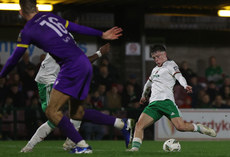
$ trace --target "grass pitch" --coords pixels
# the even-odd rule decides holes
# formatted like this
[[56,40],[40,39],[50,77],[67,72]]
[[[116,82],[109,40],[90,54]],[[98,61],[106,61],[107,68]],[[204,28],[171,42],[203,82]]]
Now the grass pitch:
[[162,148],[163,142],[153,141],[144,141],[141,148],[139,152],[125,152],[125,146],[124,141],[89,141],[88,143],[92,146],[93,150],[93,154],[71,154],[67,152],[62,149],[62,145],[64,141],[45,141],[40,143],[34,148],[33,152],[27,153],[19,153],[20,149],[26,144],[26,141],[0,141],[0,157],[71,157],[76,156],[99,157],[226,157],[230,156],[229,150],[230,148],[230,141],[180,141],[181,147],[182,147],[181,152],[172,152],[168,153],[163,151]]

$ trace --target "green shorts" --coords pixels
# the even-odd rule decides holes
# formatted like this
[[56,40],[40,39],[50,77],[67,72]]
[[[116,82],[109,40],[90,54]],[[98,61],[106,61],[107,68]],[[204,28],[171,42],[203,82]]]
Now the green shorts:
[[[46,84],[37,83],[38,88],[39,92],[40,100],[41,100],[41,104],[43,112],[45,112],[48,105],[50,99],[50,95],[53,85],[53,84],[46,85]],[[48,124],[51,128],[55,128],[55,125],[49,121],[48,120]]]
[[172,120],[170,119],[177,117],[181,117],[181,113],[176,104],[172,101],[168,99],[161,101],[154,101],[147,106],[145,108],[143,112],[144,113],[148,115],[154,119],[154,122],[158,121],[164,114],[168,119]]

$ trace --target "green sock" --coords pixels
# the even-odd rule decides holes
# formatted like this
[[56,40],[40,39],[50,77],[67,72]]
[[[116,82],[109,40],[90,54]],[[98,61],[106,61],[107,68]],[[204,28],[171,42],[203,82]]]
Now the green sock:
[[134,147],[139,149],[141,145],[141,143],[136,141],[133,141],[132,144],[132,149]]
[[198,125],[197,127],[197,131],[201,133],[200,127]]

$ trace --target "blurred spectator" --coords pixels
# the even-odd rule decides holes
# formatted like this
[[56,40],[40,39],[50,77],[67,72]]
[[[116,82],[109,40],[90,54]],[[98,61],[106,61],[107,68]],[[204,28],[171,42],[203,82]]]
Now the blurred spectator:
[[217,64],[216,57],[212,56],[209,59],[209,67],[205,70],[205,74],[206,78],[208,81],[209,82],[213,81],[217,86],[220,86],[223,82],[223,73],[222,68],[218,65]]
[[124,86],[126,89],[126,85],[131,84],[134,86],[135,93],[140,96],[142,93],[142,89],[140,85],[139,85],[137,81],[137,77],[136,74],[130,74],[127,80],[127,81]]
[[11,73],[9,76],[9,78],[7,82],[7,85],[10,86],[13,84],[14,84],[18,85],[19,91],[23,91],[23,84],[21,80],[20,75],[18,73],[14,72],[15,73]]
[[28,66],[33,67],[35,70],[35,66],[31,61],[30,63],[29,56],[28,50],[23,56],[21,61],[17,64],[17,69],[19,74],[21,78],[25,75],[26,72],[25,71]]
[[93,93],[91,98],[91,102],[94,108],[97,109],[103,109],[105,108],[107,104],[106,95],[106,86],[103,84],[99,84],[97,90],[94,92]]
[[117,84],[112,84],[112,85],[111,89],[107,92],[106,91],[107,106],[108,109],[121,109],[121,96],[118,92],[118,89]]
[[190,83],[191,77],[195,75],[195,74],[192,69],[190,69],[187,61],[184,61],[181,63],[180,70],[182,74],[185,78],[187,81],[189,85]]
[[227,100],[226,98],[225,104],[221,107],[224,108],[230,108],[230,98],[229,98]]
[[214,100],[212,104],[212,107],[215,108],[223,108],[225,105],[224,101],[221,95],[216,95]]
[[230,77],[229,76],[225,76],[224,79],[223,85],[221,86],[219,90],[222,95],[223,95],[224,91],[225,91],[225,87],[230,87]]
[[210,101],[210,96],[208,94],[204,94],[202,98],[201,97],[201,102],[199,103],[197,107],[200,108],[208,108],[212,107],[212,105]]
[[[106,90],[106,86],[102,84],[100,84],[97,89],[91,96],[89,94],[86,100],[85,107],[92,108],[99,110],[103,110],[106,106],[106,98],[105,94]],[[84,122],[81,127],[81,131],[83,132],[83,135],[86,140],[102,140],[104,136],[106,133],[106,127],[101,125],[96,124],[88,122]],[[104,113],[105,112],[101,111],[102,112]],[[91,104],[93,105],[90,105]]]
[[229,76],[225,76],[224,79],[223,86],[230,86],[230,77]]
[[192,104],[191,106],[192,102],[192,98],[190,96],[186,96],[188,97],[185,97],[184,103],[181,105],[177,107],[181,108],[192,108]]
[[210,97],[210,101],[213,102],[215,98],[218,93],[218,89],[216,85],[213,81],[209,82],[208,83],[208,87],[206,91],[206,92]]
[[[13,103],[13,99],[11,97],[7,96],[3,105],[3,108],[1,108],[0,113],[1,114],[0,119],[0,124],[2,119],[3,119],[3,121],[7,119],[13,120],[13,107],[14,109]],[[4,128],[6,126],[7,128],[6,130],[3,128],[0,128],[0,133],[3,139],[11,140],[12,131],[11,133],[9,128],[11,124],[9,123],[6,125],[3,125]]]
[[127,84],[125,89],[123,93],[123,96],[122,103],[125,108],[130,108],[128,107],[134,108],[138,108],[139,106],[139,104],[140,96],[136,94],[134,88],[133,84],[129,84],[131,83]]
[[102,140],[105,135],[105,131],[106,132],[104,127],[100,125],[88,122],[84,122],[81,127],[81,129],[83,133],[84,139],[87,140]]
[[192,108],[196,108],[196,107],[198,103],[198,95],[199,91],[203,88],[202,87],[198,82],[198,79],[196,75],[192,75],[194,76],[191,76],[190,80],[190,84],[189,84],[192,88],[193,92],[188,95],[190,95],[192,99],[192,104],[191,102]]
[[3,105],[3,113],[2,111],[3,115],[4,117],[5,115],[5,117],[13,113],[13,110],[14,106],[12,97],[8,96],[7,96]]
[[26,66],[25,74],[22,78],[23,86],[23,90],[26,94],[28,98],[30,98],[35,95],[35,93],[37,90],[37,85],[35,81],[34,82],[35,77],[36,73],[35,75],[35,70],[33,66],[28,66],[27,68]]
[[127,84],[125,89],[123,93],[122,102],[124,108],[126,108],[127,112],[127,117],[132,118],[136,120],[137,120],[142,110],[142,105],[141,107],[139,103],[140,97],[141,96],[136,94],[138,93],[135,93],[135,92],[133,84],[129,84],[131,83]]
[[19,88],[17,84],[12,84],[10,88],[10,90],[7,95],[8,97],[12,98],[13,103],[14,107],[24,107],[25,105],[25,97],[23,92],[18,90],[20,89]]
[[108,70],[108,67],[105,65],[101,65],[99,68],[99,74],[95,75],[92,80],[92,84],[91,84],[93,89],[97,89],[97,86],[100,84],[104,84],[106,87],[106,91],[108,91],[113,83],[116,83],[114,79],[110,74]]
[[0,81],[0,107],[2,107],[8,92],[8,89],[5,83],[6,83],[6,79],[5,78],[1,78]]
[[92,92],[91,94],[90,92],[85,100],[84,105],[83,103],[84,108],[90,109],[94,108],[93,103],[92,105],[91,99],[92,95],[91,97]]
[[185,103],[185,99],[188,95],[186,92],[186,91],[181,85],[177,84],[174,86],[174,93],[175,103],[179,106],[183,105]]
[[225,86],[224,89],[225,90],[221,92],[221,95],[224,100],[229,99],[230,97],[230,87],[229,86]]
[[114,80],[119,80],[119,74],[117,68],[114,67],[110,62],[108,57],[107,56],[103,56],[100,60],[101,61],[101,65],[104,65],[108,67],[108,70],[112,78],[113,76]]
[[203,97],[207,94],[205,90],[206,89],[202,89],[198,91],[197,100],[196,102],[198,103],[195,105],[195,108],[199,108],[199,104],[203,103],[202,102]]
[[45,116],[40,106],[41,106],[37,97],[33,96],[30,101],[29,105],[26,107],[25,114],[25,122],[28,133],[28,137],[30,138],[39,126],[44,123],[45,118],[44,118]]

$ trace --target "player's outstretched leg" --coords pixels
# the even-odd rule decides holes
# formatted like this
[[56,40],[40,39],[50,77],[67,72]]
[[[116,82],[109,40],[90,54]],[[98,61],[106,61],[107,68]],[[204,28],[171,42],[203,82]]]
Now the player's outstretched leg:
[[55,127],[56,126],[52,126],[54,125],[48,121],[46,122],[39,127],[33,136],[30,140],[26,145],[26,146],[22,148],[20,152],[23,153],[32,152],[33,149],[36,144],[44,140],[44,138],[46,138],[51,132]]
[[217,134],[216,134],[215,130],[212,129],[208,127],[201,124],[197,124],[197,131],[202,134],[205,134],[212,137],[216,137]]
[[176,118],[171,118],[171,121],[178,131],[182,131],[185,132],[183,131],[192,132],[199,132],[199,133],[207,135],[212,137],[216,137],[217,134],[216,133],[214,130],[208,127],[201,124],[197,124],[188,122],[184,122],[182,118],[180,117],[174,117]]
[[132,140],[133,134],[133,130],[135,123],[133,119],[127,119],[125,118],[121,120],[125,121],[124,122],[124,126],[121,131],[122,131],[123,136],[124,136],[126,147],[127,149],[131,147]]
[[[81,145],[82,150],[78,150],[82,153],[86,153],[90,152],[88,150],[89,145],[86,142],[81,136],[70,121],[70,119],[63,115],[63,114],[60,110],[60,109],[69,99],[71,97],[53,88],[50,95],[50,99],[49,104],[46,110],[46,114],[47,118],[59,128],[63,134],[69,138],[75,143],[79,145]],[[76,149],[72,151],[75,153],[79,153],[77,148]],[[86,148],[88,149],[85,149]],[[92,150],[91,151],[92,153]]]
[[116,118],[112,116],[104,114],[96,110],[90,109],[85,109],[84,116],[83,115],[83,120],[86,120],[96,124],[108,125],[113,126],[118,129],[121,130],[125,139],[126,149],[130,145],[132,138],[133,131],[134,125],[134,120],[132,119],[124,119]]

